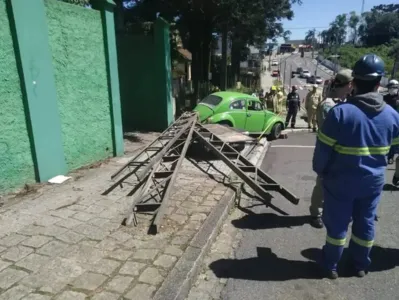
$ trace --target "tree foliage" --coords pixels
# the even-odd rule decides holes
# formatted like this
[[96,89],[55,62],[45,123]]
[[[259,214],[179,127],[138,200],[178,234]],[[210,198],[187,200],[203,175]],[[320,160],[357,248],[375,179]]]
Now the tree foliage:
[[306,44],[311,45],[315,44],[317,40],[316,39],[316,29],[312,29],[308,31],[307,32],[305,38],[305,40]]
[[[390,4],[388,5],[379,5],[374,7],[369,11],[360,16],[354,12],[350,12],[349,15],[340,15],[336,17],[335,21],[330,24],[330,28],[321,33],[324,46],[326,45],[325,54],[329,55],[338,53],[340,55],[339,62],[341,66],[351,68],[357,59],[363,55],[369,53],[374,53],[382,57],[386,64],[386,70],[391,71],[396,57],[399,57],[399,4]],[[350,28],[350,34],[347,36],[347,28]],[[345,43],[348,37],[349,42]]]
[[[153,21],[159,16],[174,23],[181,37],[183,44],[192,54],[192,75],[195,89],[196,82],[207,80],[209,71],[211,53],[214,36],[220,36],[226,27],[231,41],[231,60],[233,72],[248,52],[247,45],[253,45],[257,46],[264,45],[267,39],[272,39],[280,36],[285,37],[290,33],[283,30],[282,19],[290,19],[294,16],[290,6],[294,3],[301,3],[301,0],[215,0],[211,1],[207,0],[135,0],[135,5],[131,10],[123,10],[124,27],[130,24]],[[119,8],[123,0],[115,0]]]

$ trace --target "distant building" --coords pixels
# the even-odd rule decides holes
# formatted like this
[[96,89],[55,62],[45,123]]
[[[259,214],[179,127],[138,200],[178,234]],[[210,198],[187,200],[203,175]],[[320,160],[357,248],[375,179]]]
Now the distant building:
[[290,44],[294,46],[295,48],[299,46],[300,45],[301,45],[305,44],[305,40],[286,40],[288,41],[284,44]]

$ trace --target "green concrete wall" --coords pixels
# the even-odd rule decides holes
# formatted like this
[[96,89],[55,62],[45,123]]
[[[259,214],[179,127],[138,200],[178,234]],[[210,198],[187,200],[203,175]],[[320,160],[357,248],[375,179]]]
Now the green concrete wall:
[[66,4],[56,0],[46,0],[50,48],[52,52],[59,108],[61,119],[65,158],[69,169],[74,169],[113,155],[112,124],[110,110],[110,102],[108,88],[102,21],[100,11],[87,9],[74,5]]
[[155,23],[152,31],[145,34],[141,33],[123,33],[117,35],[118,63],[119,70],[120,96],[122,109],[123,131],[141,130],[162,131],[168,127],[173,121],[173,116],[171,66],[169,35],[169,25],[160,18]]
[[21,91],[21,84],[16,61],[9,21],[7,14],[5,0],[0,0],[0,193],[7,192],[24,183],[31,183],[35,181],[35,177],[34,166],[28,134],[27,124],[24,110],[23,95]]
[[122,34],[117,36],[118,61],[119,71],[123,127],[124,131],[141,130],[158,130],[156,120],[159,119],[159,111],[157,108],[156,94],[153,89],[154,87],[154,54],[153,37],[150,35],[140,35]]

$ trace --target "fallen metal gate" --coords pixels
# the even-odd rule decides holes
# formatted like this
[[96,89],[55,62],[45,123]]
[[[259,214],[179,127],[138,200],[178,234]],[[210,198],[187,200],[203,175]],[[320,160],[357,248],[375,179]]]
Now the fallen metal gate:
[[[119,186],[123,187],[126,184],[134,187],[128,194],[128,196],[132,196],[137,190],[143,182],[143,180],[151,169],[168,151],[175,143],[185,141],[182,137],[190,126],[196,116],[197,115],[191,113],[183,115],[173,123],[157,138],[141,151],[132,159],[113,174],[111,175],[111,179],[115,181],[102,195],[106,195]],[[135,177],[136,181],[129,181],[129,180],[133,174]]]
[[[157,233],[166,211],[169,197],[175,183],[179,169],[185,157],[189,145],[195,140],[211,151],[222,161],[264,200],[269,201],[273,198],[267,191],[274,191],[278,192],[293,204],[298,204],[299,199],[267,174],[255,166],[228,143],[224,142],[218,137],[199,123],[197,113],[185,113],[148,146],[144,149],[134,158],[112,175],[110,179],[115,179],[119,176],[123,176],[102,194],[107,194],[119,185],[126,183],[135,187],[127,195],[132,207],[124,221],[125,225],[137,224],[136,212],[144,212],[154,214],[150,228],[150,233]],[[134,174],[137,180],[133,183],[127,183],[127,179]]]
[[274,191],[278,192],[288,200],[294,204],[299,204],[299,198],[290,192],[284,187],[276,182],[272,177],[255,166],[246,158],[230,145],[224,142],[214,134],[200,124],[197,124],[197,129],[193,131],[195,138],[211,151],[221,160],[239,177],[263,199],[271,199],[271,195],[266,191]]

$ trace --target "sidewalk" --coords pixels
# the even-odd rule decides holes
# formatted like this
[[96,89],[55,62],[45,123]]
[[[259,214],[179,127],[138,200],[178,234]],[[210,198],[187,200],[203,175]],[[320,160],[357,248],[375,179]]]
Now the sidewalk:
[[[201,162],[185,161],[179,174],[173,195],[170,199],[167,213],[160,233],[154,236],[147,234],[150,216],[139,215],[139,225],[135,227],[125,227],[120,224],[131,206],[130,201],[125,192],[117,189],[108,196],[100,195],[111,185],[110,174],[128,161],[129,157],[113,158],[97,167],[83,169],[72,174],[72,179],[59,186],[45,185],[35,193],[8,199],[0,211],[0,300],[38,299],[53,299],[72,300],[91,299],[98,300],[131,299],[138,300],[151,299],[162,285],[173,267],[190,247],[190,241],[201,232],[204,221],[226,195],[233,199],[235,193],[226,185],[230,171],[221,161]],[[130,156],[145,144],[126,142]],[[142,134],[141,139],[147,143],[155,137]],[[244,151],[250,150],[248,145]]]

